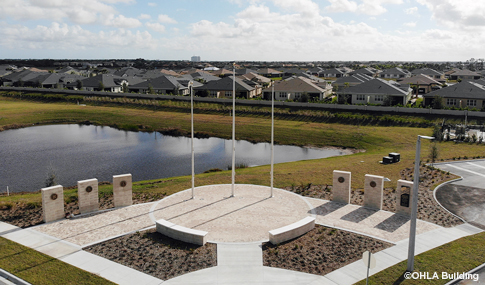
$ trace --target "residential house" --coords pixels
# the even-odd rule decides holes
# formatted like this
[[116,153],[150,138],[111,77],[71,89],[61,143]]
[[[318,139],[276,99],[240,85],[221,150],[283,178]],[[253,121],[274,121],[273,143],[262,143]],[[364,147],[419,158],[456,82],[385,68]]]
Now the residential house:
[[274,69],[270,68],[264,68],[262,69],[258,69],[257,72],[258,74],[268,78],[272,78],[281,77],[283,76],[283,73]]
[[271,85],[272,80],[268,78],[252,72],[237,77],[244,80],[249,80],[257,83],[262,86],[267,87]]
[[215,76],[210,73],[202,71],[198,72],[197,72],[190,74],[182,75],[182,77],[187,79],[192,80],[198,81],[202,83],[205,83],[216,80],[220,80],[221,78],[217,76]]
[[402,85],[394,81],[389,81],[378,78],[375,78],[354,86],[335,92],[339,98],[339,102],[343,102],[351,104],[380,104],[395,105],[400,104],[404,105],[411,99],[412,89],[407,85]]
[[[301,76],[297,77],[295,76],[286,80],[280,81],[276,81],[274,85],[275,99],[280,101],[291,100],[300,100],[303,94],[307,94],[310,100],[322,100],[326,97],[331,95],[332,89],[330,84],[328,84],[324,87],[319,86],[314,82],[307,78]],[[273,91],[273,87],[263,89],[263,97],[266,99],[271,99],[271,95]]]
[[433,69],[427,68],[423,68],[421,69],[416,69],[412,71],[411,72],[412,75],[418,75],[423,74],[438,81],[442,83],[446,82],[445,75],[443,72],[440,72]]
[[374,79],[374,78],[370,76],[363,73],[357,73],[351,76],[343,77],[339,78],[333,82],[332,83],[333,88],[335,91],[342,90],[349,87],[357,85],[370,80]]
[[214,76],[224,77],[231,76],[234,74],[234,71],[226,69],[222,68],[224,69],[220,69],[211,71],[209,72]]
[[124,67],[114,72],[113,74],[117,76],[126,77],[131,77],[140,75],[144,73],[144,70],[142,70],[132,67]]
[[413,89],[418,91],[418,94],[426,94],[433,91],[440,89],[442,84],[438,81],[428,76],[423,74],[421,74],[410,77],[396,80],[401,84],[408,84],[414,87],[413,88]]
[[250,73],[257,73],[257,71],[255,70],[244,68],[242,69],[236,69],[236,76],[244,75]]
[[307,73],[312,74],[312,75],[320,77],[320,75],[324,70],[320,67],[315,67],[313,68],[312,68],[308,70],[307,69]]
[[[116,93],[120,93],[126,91],[127,87],[131,84],[136,84],[144,80],[139,77],[123,77],[110,74],[101,74],[96,76],[91,77],[80,80],[82,85],[82,90],[91,91],[103,91]],[[76,81],[66,85],[67,89],[78,90],[78,82]]]
[[471,71],[467,69],[463,69],[465,70],[460,70],[450,74],[450,80],[476,80],[481,78],[481,76],[479,73],[472,71]]
[[301,75],[306,74],[306,71],[296,68],[285,68],[281,71],[283,72],[283,76],[287,77],[294,76],[303,76]]
[[11,73],[0,78],[1,81],[3,86],[17,86],[21,87],[25,86],[25,82],[27,82],[32,79],[42,75],[46,75],[50,73],[46,72],[39,72],[33,71],[29,69],[19,69],[19,70]]
[[482,83],[484,81],[479,82],[471,81],[462,81],[462,82],[431,92],[427,94],[423,95],[424,99],[424,106],[433,106],[433,101],[437,99],[442,100],[442,105],[448,107],[464,108],[466,107],[470,108],[483,109],[485,106],[484,102],[485,100],[485,87]]
[[379,73],[379,78],[387,79],[391,79],[406,78],[411,76],[411,74],[409,71],[396,67],[392,68],[383,70]]
[[[151,78],[145,81],[135,84],[127,86],[130,92],[143,93],[148,93],[152,92],[158,94],[190,95],[189,82],[192,81],[185,78],[178,78],[171,76],[166,75],[162,75],[155,78]],[[202,86],[202,84],[196,81],[193,81],[194,87],[198,86]]]
[[453,68],[444,72],[445,78],[449,79],[451,75],[452,74],[458,71],[461,71],[461,69],[457,68]]
[[348,75],[348,72],[345,70],[341,68],[330,68],[332,69],[327,69],[322,71],[319,76],[321,77],[330,78],[338,78],[343,77]]
[[43,88],[64,88],[68,84],[76,81],[85,79],[86,77],[79,75],[73,74],[51,73],[46,73],[30,79],[24,81],[24,86],[29,86]]
[[363,68],[359,69],[349,72],[350,77],[351,75],[362,74],[366,75],[370,77],[377,77],[378,71],[377,69],[370,67],[366,67],[368,68]]
[[[202,86],[194,87],[195,94],[198,96],[204,97],[206,96],[218,98],[232,98],[233,94],[233,76],[229,76],[216,81],[212,81],[208,82]],[[256,93],[256,88],[250,86],[241,79],[237,78],[235,80],[235,85],[236,97],[243,98],[252,98],[258,95]]]

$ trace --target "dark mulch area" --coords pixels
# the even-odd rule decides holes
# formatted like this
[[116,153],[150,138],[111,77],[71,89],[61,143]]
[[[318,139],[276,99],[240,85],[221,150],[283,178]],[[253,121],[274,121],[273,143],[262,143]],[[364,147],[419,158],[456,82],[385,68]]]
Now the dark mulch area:
[[368,251],[375,253],[392,246],[392,244],[358,234],[317,225],[314,229],[301,237],[295,239],[281,244],[275,245],[268,243],[263,244],[263,262],[264,266],[276,267],[284,269],[294,270],[313,274],[324,275],[334,270],[361,259],[363,252]]
[[[420,179],[418,205],[418,219],[430,222],[445,227],[452,227],[463,223],[463,222],[442,208],[435,200],[433,196],[433,191],[430,187],[434,185],[438,185],[451,178],[451,174],[425,166],[421,166],[420,171]],[[283,188],[285,189],[304,196],[328,200],[332,200],[333,196],[331,191],[332,185],[316,185],[309,184]],[[396,211],[396,196],[395,189],[391,188],[385,188],[383,195],[383,210],[394,212]],[[363,205],[364,189],[352,189],[351,196],[351,203],[357,205]],[[413,176],[414,170],[410,168],[406,168],[400,172],[402,180],[413,181]]]
[[[8,223],[23,228],[25,228],[43,223],[41,203],[18,203],[14,204],[4,203],[0,205],[0,221]],[[162,199],[164,196],[160,194],[140,193],[135,193],[133,196],[133,204],[145,203],[155,201]],[[109,195],[100,195],[99,202],[99,206],[100,210],[114,208],[113,199],[113,194]],[[66,213],[70,213],[75,215],[79,214],[79,209],[77,197],[72,197],[69,199],[69,203],[65,203],[65,209]]]
[[85,248],[84,250],[116,262],[161,279],[165,280],[194,271],[215,266],[217,265],[217,250],[215,244],[208,243],[203,246],[194,245],[175,240],[162,235],[153,229],[143,232],[139,232],[114,239]]

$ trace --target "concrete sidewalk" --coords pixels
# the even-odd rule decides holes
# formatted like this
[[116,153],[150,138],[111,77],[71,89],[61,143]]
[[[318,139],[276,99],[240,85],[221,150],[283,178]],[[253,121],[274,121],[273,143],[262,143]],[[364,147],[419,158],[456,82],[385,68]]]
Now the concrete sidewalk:
[[23,229],[10,225],[6,223],[0,222],[0,236],[53,257],[72,265],[102,277],[118,284],[124,284],[128,285],[135,284],[160,284],[164,281],[154,277],[87,252],[83,251],[80,246],[59,239],[31,229]]

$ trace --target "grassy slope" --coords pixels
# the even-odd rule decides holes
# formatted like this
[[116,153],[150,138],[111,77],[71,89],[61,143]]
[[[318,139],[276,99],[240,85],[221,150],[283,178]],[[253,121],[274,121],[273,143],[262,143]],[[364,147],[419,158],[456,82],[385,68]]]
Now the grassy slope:
[[92,274],[31,249],[1,237],[0,238],[0,268],[1,268],[32,284],[109,284],[115,284],[107,280],[96,275]]
[[[368,173],[388,177],[392,182],[386,182],[386,187],[394,187],[399,176],[399,171],[413,165],[417,135],[431,135],[431,129],[404,127],[390,127],[362,126],[278,120],[275,124],[275,141],[280,144],[309,145],[318,147],[337,146],[365,150],[365,152],[341,157],[276,164],[275,169],[275,186],[280,187],[310,183],[317,184],[332,184],[332,171],[336,169],[353,172],[352,188],[362,188],[364,174]],[[155,130],[163,130],[175,128],[185,131],[190,131],[190,113],[176,112],[163,112],[143,109],[93,106],[81,106],[64,103],[36,103],[16,100],[0,97],[0,129],[6,126],[18,124],[25,125],[59,122],[79,122],[88,120],[98,125],[143,125]],[[236,138],[253,141],[270,141],[270,122],[267,118],[238,116],[236,120]],[[231,138],[231,117],[224,115],[195,114],[195,129],[217,137]],[[485,146],[470,144],[456,144],[448,142],[439,144],[440,158],[445,158],[485,155]],[[178,177],[163,180],[163,183],[152,184],[148,187],[135,185],[134,191],[151,191],[170,194],[190,187],[190,177]],[[237,183],[245,183],[269,185],[269,165],[237,170]],[[196,185],[202,185],[217,183],[231,183],[230,172],[224,172],[196,175]],[[382,165],[378,163],[388,152],[401,152],[401,163],[390,165]],[[421,156],[424,160],[428,157],[430,142],[423,139]]]
[[[433,250],[425,252],[415,257],[415,271],[420,272],[427,272],[431,278],[436,271],[439,275],[439,279],[425,280],[405,280],[403,275],[407,267],[407,260],[378,273],[369,278],[369,284],[446,284],[449,280],[441,280],[442,272],[446,272],[450,274],[455,273],[461,273],[466,272],[480,265],[485,262],[485,246],[476,246],[485,244],[485,233],[481,233],[476,235],[465,237],[453,242],[441,246]],[[357,284],[361,285],[365,284],[365,279]]]

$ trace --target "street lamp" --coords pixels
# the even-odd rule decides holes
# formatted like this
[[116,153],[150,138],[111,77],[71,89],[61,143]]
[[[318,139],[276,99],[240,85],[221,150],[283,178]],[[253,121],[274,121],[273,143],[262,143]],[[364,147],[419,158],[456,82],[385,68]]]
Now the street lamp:
[[191,97],[191,149],[192,163],[191,167],[192,173],[192,179],[191,177],[192,183],[192,199],[194,199],[195,178],[195,168],[194,163],[195,165],[194,150],[194,122],[193,103],[193,82],[191,81],[189,82],[189,86]]
[[270,182],[271,188],[271,193],[270,197],[274,197],[273,192],[274,172],[274,82],[271,83],[273,83],[272,86],[272,108],[271,115],[272,120],[271,131],[271,171],[270,169],[271,175],[270,173],[271,178]]
[[408,256],[407,271],[411,273],[414,269],[414,264],[415,244],[416,234],[417,212],[418,198],[419,178],[420,156],[421,143],[420,138],[434,140],[434,137],[418,135],[416,147],[415,163],[414,170],[413,190],[412,195],[412,199],[411,220],[409,241],[408,252]]
[[230,197],[234,197],[235,196],[234,191],[235,193],[235,65],[236,63],[234,61],[233,66],[233,88],[232,95],[233,99],[232,128],[232,188],[232,193]]

